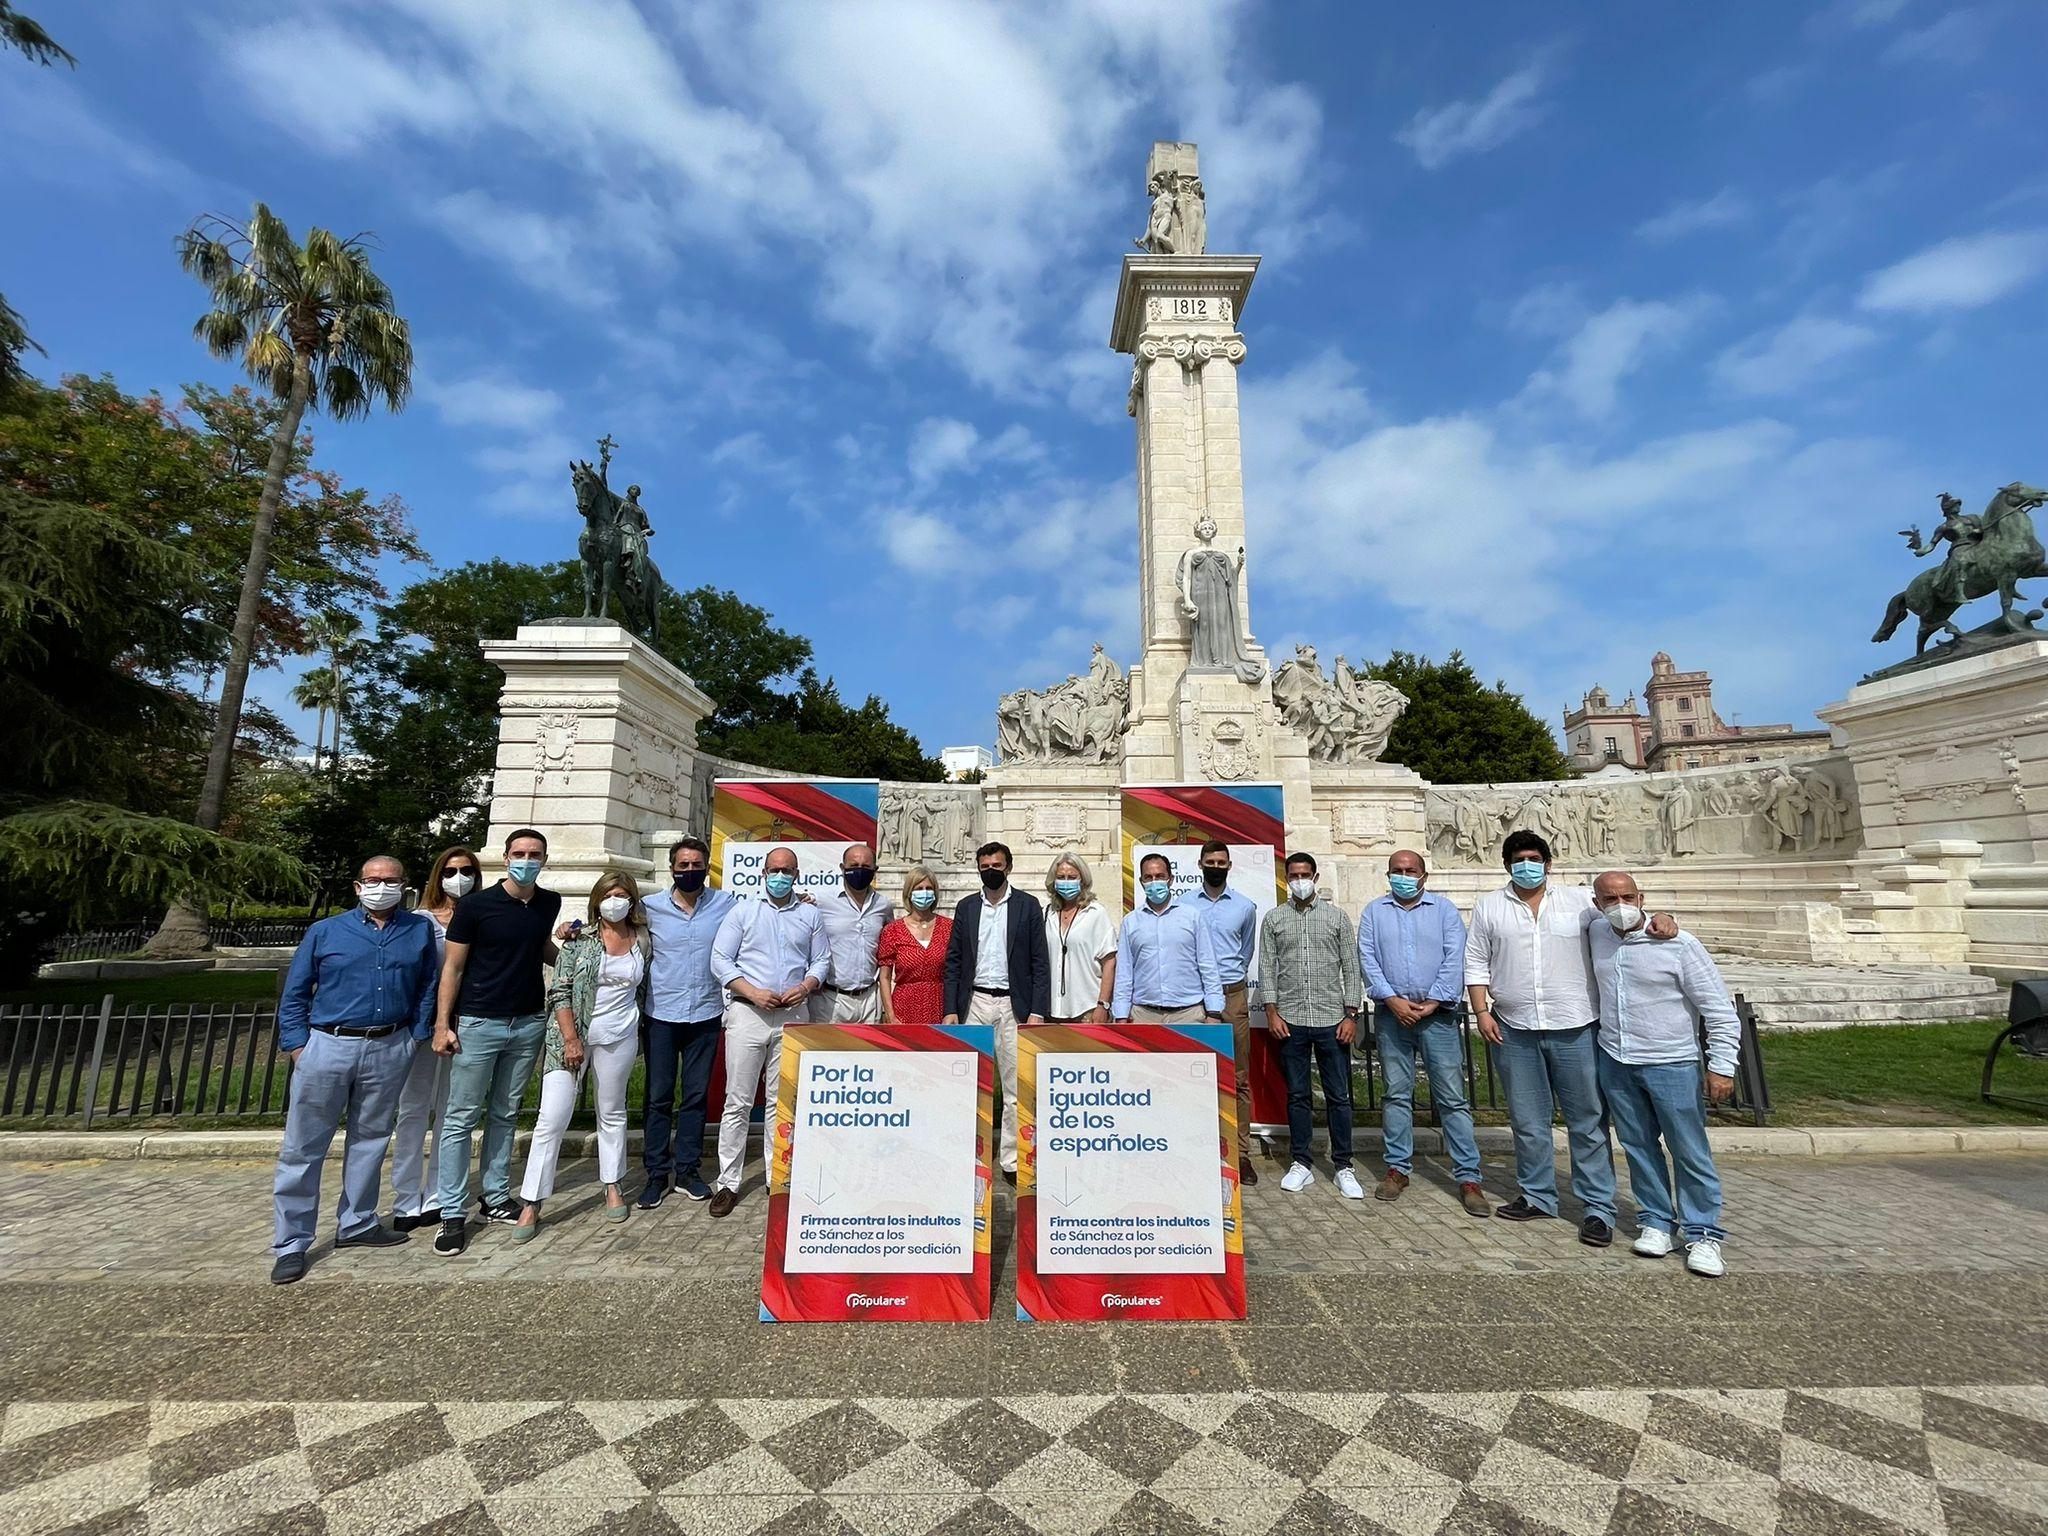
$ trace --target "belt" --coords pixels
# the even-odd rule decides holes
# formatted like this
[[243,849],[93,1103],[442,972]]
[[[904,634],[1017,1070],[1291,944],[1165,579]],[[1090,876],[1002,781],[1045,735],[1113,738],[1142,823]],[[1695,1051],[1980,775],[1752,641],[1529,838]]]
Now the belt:
[[971,989],[976,993],[987,996],[998,997],[1007,997],[1011,995],[1010,988],[990,988],[976,985]]
[[368,1040],[387,1037],[409,1026],[399,1024],[370,1028],[354,1028],[343,1026],[328,1026],[312,1025],[313,1029],[343,1038],[356,1038]]
[[863,986],[853,987],[843,987],[826,983],[825,990],[842,995],[860,995],[873,988],[875,984],[872,980]]
[[1178,1004],[1173,1004],[1139,1001],[1133,1006],[1164,1012],[1175,1011],[1190,1007],[1204,1007],[1203,999],[1197,999],[1190,1002]]

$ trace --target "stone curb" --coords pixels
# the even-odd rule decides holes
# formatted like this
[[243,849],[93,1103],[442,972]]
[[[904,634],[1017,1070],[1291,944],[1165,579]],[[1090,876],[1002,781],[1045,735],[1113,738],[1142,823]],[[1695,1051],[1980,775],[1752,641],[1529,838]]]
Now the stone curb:
[[[1948,1153],[2048,1152],[2048,1126],[1892,1127],[1785,1127],[1713,1126],[1708,1133],[1715,1153],[1726,1156],[1891,1156]],[[51,1162],[81,1160],[267,1160],[276,1156],[282,1133],[276,1129],[210,1131],[0,1132],[0,1162]],[[1483,1150],[1501,1155],[1512,1151],[1512,1137],[1506,1127],[1478,1127],[1477,1140]],[[596,1156],[595,1132],[572,1132],[564,1139],[563,1156],[572,1160]],[[1417,1130],[1418,1151],[1441,1154],[1440,1134],[1431,1129]],[[1563,1130],[1553,1130],[1553,1145],[1562,1152],[1566,1144]],[[525,1151],[531,1135],[523,1130],[517,1138],[517,1151]],[[629,1151],[638,1151],[639,1133],[628,1133]],[[331,1155],[340,1156],[339,1137]],[[1285,1136],[1268,1140],[1276,1146]]]

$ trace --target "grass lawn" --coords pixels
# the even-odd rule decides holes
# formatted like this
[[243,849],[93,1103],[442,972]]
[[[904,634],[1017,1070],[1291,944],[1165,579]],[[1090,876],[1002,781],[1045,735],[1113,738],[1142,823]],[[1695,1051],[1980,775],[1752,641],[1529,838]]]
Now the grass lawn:
[[[2021,1106],[1983,1102],[1977,1097],[1983,1057],[2004,1022],[1982,1020],[1913,1026],[1852,1027],[1832,1031],[1764,1036],[1762,1045],[1775,1125],[1895,1125],[1997,1123],[2048,1124],[2048,1114]],[[1994,1092],[2048,1101],[2048,1062],[2019,1057],[2009,1047],[2002,1051],[1994,1077]]]
[[0,990],[0,1004],[97,1004],[105,996],[112,993],[117,1007],[125,1004],[204,1003],[229,1003],[268,1002],[277,995],[277,974],[269,971],[197,971],[144,979],[38,981],[23,989]]

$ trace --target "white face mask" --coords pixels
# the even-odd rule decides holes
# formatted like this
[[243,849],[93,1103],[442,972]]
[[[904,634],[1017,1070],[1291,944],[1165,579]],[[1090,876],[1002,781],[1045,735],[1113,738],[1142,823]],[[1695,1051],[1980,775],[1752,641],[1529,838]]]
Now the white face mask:
[[398,904],[402,896],[402,885],[397,882],[363,882],[358,885],[359,902],[364,909],[374,912],[390,910]]
[[1305,904],[1313,900],[1317,893],[1318,888],[1317,881],[1312,878],[1298,878],[1288,881],[1288,891],[1292,899]]
[[600,901],[598,909],[601,916],[607,920],[615,922],[622,921],[630,911],[632,904],[630,898],[622,895],[611,895]]
[[1605,910],[1606,918],[1616,933],[1625,935],[1640,927],[1644,921],[1640,905],[1617,903]]
[[475,877],[467,873],[444,877],[442,884],[444,893],[458,899],[470,893],[475,884]]

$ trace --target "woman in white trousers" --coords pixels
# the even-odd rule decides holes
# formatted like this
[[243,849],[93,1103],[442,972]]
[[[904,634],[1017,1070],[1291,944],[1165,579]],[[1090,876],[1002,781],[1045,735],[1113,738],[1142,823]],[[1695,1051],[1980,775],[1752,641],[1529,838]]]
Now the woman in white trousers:
[[648,970],[649,939],[637,884],[630,875],[614,871],[600,878],[591,892],[588,922],[576,924],[561,947],[548,1000],[554,1024],[545,1036],[540,1105],[520,1192],[525,1204],[511,1237],[526,1242],[537,1232],[541,1205],[553,1193],[562,1143],[586,1069],[595,1077],[599,1172],[604,1188],[606,1220],[623,1223],[631,1211],[618,1186],[625,1155],[628,1085],[637,1053],[641,1008]]
[[[434,1197],[438,1188],[438,1132],[447,1097],[451,1058],[423,1048],[415,1051],[394,1120],[392,1146],[393,1229],[402,1232],[439,1223],[441,1213]],[[459,846],[442,851],[433,861],[417,907],[434,924],[437,968],[445,953],[447,928],[457,902],[476,888],[480,877],[480,859],[473,850]]]

